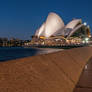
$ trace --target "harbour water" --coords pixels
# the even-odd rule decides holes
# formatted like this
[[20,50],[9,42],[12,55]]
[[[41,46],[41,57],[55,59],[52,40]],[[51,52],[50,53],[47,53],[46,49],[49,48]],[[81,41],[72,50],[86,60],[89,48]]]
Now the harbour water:
[[63,49],[59,49],[45,48],[31,48],[17,47],[0,47],[0,62],[7,61],[7,60],[11,60],[15,59],[20,58],[31,56],[37,55],[40,54],[52,53],[53,52],[60,51]]

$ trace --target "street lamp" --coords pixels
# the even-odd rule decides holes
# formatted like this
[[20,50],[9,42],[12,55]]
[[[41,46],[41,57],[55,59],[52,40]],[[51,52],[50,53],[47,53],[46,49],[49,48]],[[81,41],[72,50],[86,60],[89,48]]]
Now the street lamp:
[[85,21],[84,23],[85,27],[87,24]]

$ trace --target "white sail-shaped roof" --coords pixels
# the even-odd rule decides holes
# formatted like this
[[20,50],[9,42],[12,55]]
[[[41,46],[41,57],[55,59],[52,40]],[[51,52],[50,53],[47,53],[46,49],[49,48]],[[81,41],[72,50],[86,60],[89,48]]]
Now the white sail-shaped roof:
[[64,23],[62,19],[55,13],[50,13],[48,16],[46,21],[45,34],[46,37],[49,37],[59,30],[60,30],[64,27]]
[[81,24],[82,20],[81,22],[81,19],[74,19],[68,23],[65,27],[64,30],[64,34],[65,36],[70,34],[73,29],[79,24]]
[[45,27],[45,23],[44,22],[38,30],[37,28],[35,35],[39,37],[39,36],[43,35],[44,36]]
[[35,35],[39,37],[42,36],[46,37],[47,38],[51,36],[56,36],[61,35],[67,37],[71,37],[69,36],[73,35],[73,32],[74,34],[77,30],[79,28],[84,25],[82,25],[82,20],[80,19],[74,19],[71,21],[65,26],[63,20],[55,13],[49,13],[49,14],[46,20],[36,32]]
[[50,13],[47,18],[46,22],[42,24],[42,26],[36,31],[35,35],[39,37],[40,36],[45,36],[47,39],[49,37],[59,30],[60,30],[64,27],[64,23],[62,19],[55,13]]
[[68,29],[66,28],[70,29],[74,29],[78,24],[82,22],[81,19],[73,19],[72,21],[67,24],[65,28]]
[[81,24],[79,25],[73,29],[67,37],[67,38],[71,36],[79,29],[85,25],[83,24]]

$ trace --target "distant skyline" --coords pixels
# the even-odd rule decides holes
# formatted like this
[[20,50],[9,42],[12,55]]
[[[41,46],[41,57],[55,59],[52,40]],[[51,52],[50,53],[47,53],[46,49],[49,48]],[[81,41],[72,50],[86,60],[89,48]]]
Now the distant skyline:
[[74,18],[80,18],[84,21],[82,22],[87,22],[88,26],[89,24],[92,29],[92,0],[1,0],[0,3],[0,37],[9,37],[7,38],[13,37],[21,39],[30,39],[30,35],[31,36],[35,33],[36,29],[40,27],[41,24],[45,21],[47,16],[48,16],[48,13],[53,12],[57,13],[63,20],[65,24],[66,24]]

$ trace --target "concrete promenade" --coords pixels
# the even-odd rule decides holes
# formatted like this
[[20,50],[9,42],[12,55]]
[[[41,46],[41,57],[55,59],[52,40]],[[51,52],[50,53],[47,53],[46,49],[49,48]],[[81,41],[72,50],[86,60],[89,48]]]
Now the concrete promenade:
[[84,69],[77,84],[74,90],[74,92],[92,92],[92,57],[87,64],[86,64]]
[[92,56],[92,47],[83,47],[81,48],[77,48],[66,50],[60,51],[58,52],[41,55],[34,56],[20,59],[13,60],[5,62],[0,62],[0,92],[73,92],[75,86],[79,80],[81,74],[84,68],[84,67],[88,62]]

